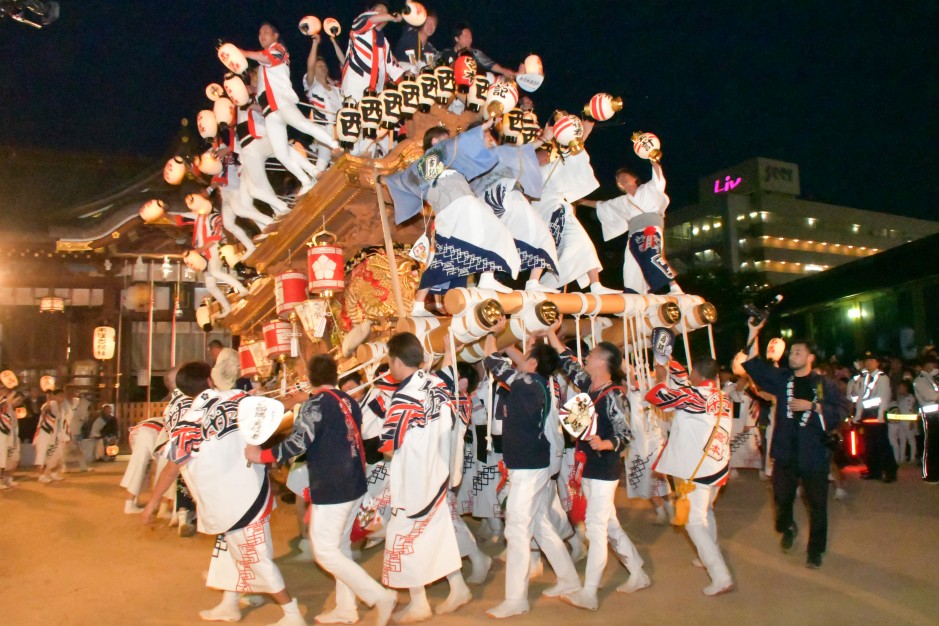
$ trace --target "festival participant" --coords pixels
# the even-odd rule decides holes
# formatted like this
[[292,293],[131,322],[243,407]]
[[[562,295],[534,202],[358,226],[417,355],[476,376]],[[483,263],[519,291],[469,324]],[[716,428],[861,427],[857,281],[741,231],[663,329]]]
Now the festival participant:
[[399,384],[390,374],[385,363],[376,368],[374,383],[360,403],[362,414],[362,435],[365,449],[367,488],[368,493],[363,503],[362,517],[377,515],[381,521],[374,523],[366,544],[366,548],[377,545],[383,541],[388,520],[391,514],[389,476],[391,460],[381,453],[381,435],[388,405]]
[[479,536],[499,543],[503,537],[504,523],[504,513],[500,496],[500,484],[504,487],[500,467],[503,463],[502,446],[502,426],[508,391],[507,386],[490,377],[483,377],[477,391],[480,401],[475,405],[472,420],[474,428],[475,454],[474,470],[471,488],[471,515],[482,520],[478,529]]
[[429,619],[433,614],[426,597],[425,586],[443,577],[447,578],[450,588],[448,599],[435,610],[439,614],[451,613],[473,599],[460,571],[461,557],[446,500],[450,482],[452,435],[456,418],[453,397],[440,379],[419,369],[424,358],[423,346],[412,333],[398,333],[388,341],[389,372],[400,384],[389,405],[382,434],[383,450],[393,453],[390,475],[392,515],[388,523],[383,564],[383,585],[410,591],[410,602],[404,609],[395,613],[394,620],[401,624]]
[[503,317],[492,329],[484,342],[485,367],[500,381],[510,386],[509,400],[503,426],[503,453],[512,492],[507,500],[505,535],[507,541],[505,599],[503,603],[487,611],[489,617],[504,618],[526,613],[530,610],[528,595],[531,540],[535,539],[557,575],[557,583],[542,593],[549,598],[580,592],[580,581],[567,549],[549,520],[548,507],[556,492],[551,484],[551,447],[548,434],[550,430],[558,433],[557,407],[550,381],[559,363],[558,352],[552,347],[536,341],[515,370],[508,359],[497,356],[496,336],[504,331],[507,322]]
[[70,451],[72,457],[77,457],[80,472],[85,472],[95,471],[88,464],[85,453],[83,433],[86,431],[85,424],[89,419],[90,400],[66,386],[66,402],[68,406],[68,414],[70,439],[66,444],[64,452],[67,459]]
[[[313,35],[312,39],[311,48],[307,61],[307,70],[303,77],[303,87],[308,100],[312,106],[311,119],[315,124],[324,128],[331,137],[335,135],[336,114],[342,108],[343,100],[341,89],[329,76],[329,69],[324,58],[318,55],[318,50],[321,39],[320,35]],[[316,151],[316,168],[318,172],[324,171],[328,166],[332,158],[332,152],[330,146],[319,141],[315,141],[313,145]]]
[[757,426],[760,413],[760,404],[748,376],[741,376],[735,381],[729,381],[723,388],[724,392],[734,405],[730,447],[731,451],[730,465],[731,469],[731,480],[735,477],[736,470],[742,468],[751,468],[762,469],[763,463],[759,447],[760,443],[759,431]]
[[[157,441],[155,452],[157,459],[157,476],[161,475],[169,460],[168,455],[170,436],[177,424],[188,411],[193,401],[176,387],[176,375],[179,368],[173,368],[164,375],[164,382],[170,393],[163,414],[163,431]],[[195,504],[183,478],[179,474],[174,484],[162,494],[157,494],[154,490],[154,497],[163,497],[168,504],[172,515],[170,526],[177,527],[179,536],[188,537],[195,534]]]
[[471,274],[480,274],[476,287],[504,292],[512,291],[494,278],[494,271],[508,272],[514,277],[518,274],[521,262],[513,237],[489,206],[477,199],[467,182],[491,169],[499,162],[497,156],[488,149],[484,135],[494,122],[490,120],[453,138],[445,127],[435,126],[426,131],[423,139],[424,155],[406,170],[385,179],[394,201],[396,222],[400,223],[420,213],[426,199],[435,213],[434,249],[415,296],[411,316],[430,316],[424,305],[424,298],[431,289],[447,288]]
[[44,484],[64,480],[61,471],[64,465],[63,442],[68,440],[67,427],[62,406],[65,402],[65,394],[63,389],[54,389],[50,393],[40,412],[40,418],[33,441],[35,456],[34,464],[39,468],[40,474],[38,481]]
[[211,340],[208,345],[209,352],[212,358],[213,365],[212,370],[212,378],[214,388],[220,391],[227,391],[234,388],[235,382],[240,375],[240,359],[237,351],[232,348],[224,346],[220,340]]
[[396,593],[381,586],[351,559],[350,535],[359,505],[366,492],[365,454],[361,431],[362,415],[358,405],[350,396],[336,388],[338,377],[336,361],[329,355],[317,355],[310,359],[307,368],[308,380],[313,388],[311,398],[302,404],[288,438],[266,451],[257,446],[247,446],[244,451],[245,458],[252,463],[285,463],[304,453],[306,457],[311,505],[310,538],[317,563],[336,578],[336,608],[316,616],[316,623],[338,623],[351,624],[359,621],[355,597],[377,609],[379,626],[387,624],[396,603]]
[[[542,185],[540,196],[532,205],[549,227],[556,245],[559,273],[542,275],[542,282],[548,289],[560,289],[575,280],[583,287],[589,285],[592,294],[611,294],[620,292],[604,287],[599,280],[599,272],[602,268],[595,246],[577,218],[573,204],[598,188],[599,184],[595,177],[587,151],[550,161],[551,150],[541,148],[536,152],[541,167]],[[553,127],[547,126],[539,141],[550,142],[553,138]],[[588,120],[584,122],[584,141],[589,136],[594,124]]]
[[[686,482],[681,487],[693,489],[687,495],[690,507],[685,528],[698,553],[698,559],[707,571],[712,583],[703,589],[704,595],[713,596],[732,591],[734,584],[717,542],[717,529],[713,505],[721,486],[725,484],[729,471],[730,452],[728,443],[731,426],[731,403],[717,386],[718,364],[710,355],[694,359],[690,376],[685,373],[684,368],[675,361],[670,361],[671,346],[663,353],[657,352],[655,358],[656,385],[647,392],[646,399],[663,410],[674,412],[668,442],[654,466],[654,470]],[[668,386],[669,374],[688,381],[690,385]]]
[[439,53],[436,48],[429,40],[436,30],[438,23],[437,13],[428,9],[424,24],[419,27],[406,26],[398,40],[394,50],[394,57],[402,62],[410,58],[409,51],[415,60],[415,65],[425,57],[426,53],[435,56]]
[[661,453],[666,441],[666,435],[663,431],[655,411],[649,408],[641,394],[636,380],[633,376],[630,381],[627,397],[629,402],[629,427],[632,437],[625,460],[626,489],[628,498],[638,498],[648,500],[652,505],[656,515],[654,525],[667,525],[675,513],[669,497],[670,489],[668,482],[662,474],[653,471],[652,466]]
[[[156,482],[154,493],[164,493],[181,473],[198,507],[198,531],[217,537],[205,585],[224,591],[222,601],[214,608],[200,612],[200,618],[209,621],[240,621],[239,594],[268,593],[285,613],[276,624],[280,626],[301,626],[305,624],[296,600],[292,599],[274,562],[269,517],[275,505],[266,467],[258,464],[245,464],[244,457],[246,444],[237,429],[238,402],[245,394],[239,391],[218,391],[212,388],[211,366],[203,362],[190,362],[181,366],[176,376],[177,389],[192,401],[190,408],[176,423],[170,435],[168,454],[170,461]],[[151,498],[141,515],[145,524],[151,524],[159,498]]]
[[923,447],[923,461],[922,474],[924,481],[928,484],[939,484],[939,359],[934,352],[924,356],[922,369],[914,380],[914,392],[920,407],[923,423],[925,439]]
[[236,109],[236,143],[235,150],[239,158],[239,175],[242,179],[239,188],[243,196],[242,203],[253,203],[253,199],[267,203],[278,217],[288,214],[290,209],[286,202],[277,196],[266,173],[266,160],[271,157],[277,158],[286,169],[299,180],[309,177],[313,166],[296,151],[287,146],[278,146],[276,152],[268,136],[264,117],[255,105],[247,105]]
[[624,195],[605,201],[581,201],[582,204],[596,208],[598,218],[601,223],[604,240],[608,241],[625,233],[629,233],[628,251],[624,256],[623,274],[625,287],[628,293],[661,293],[667,286],[670,293],[683,293],[675,280],[675,274],[665,258],[663,235],[665,211],[669,203],[669,198],[665,193],[666,182],[661,165],[652,161],[652,180],[643,183],[637,174],[627,168],[618,169],[615,179],[617,186]]
[[596,433],[577,442],[577,450],[585,453],[586,458],[582,475],[582,488],[587,500],[586,519],[586,533],[589,544],[583,590],[561,596],[567,603],[594,611],[598,608],[597,592],[607,560],[607,546],[612,548],[630,575],[626,582],[617,587],[617,591],[629,593],[648,587],[652,582],[643,569],[643,560],[618,521],[614,503],[615,491],[619,481],[619,456],[629,443],[631,436],[627,422],[629,403],[623,385],[625,376],[621,369],[622,354],[616,346],[607,342],[600,342],[587,354],[583,367],[555,334],[560,320],[547,333],[548,342],[560,353],[561,368],[575,387],[588,394],[596,409]]
[[864,355],[863,364],[866,372],[856,389],[858,397],[853,409],[853,423],[863,423],[867,470],[860,475],[863,480],[882,480],[886,483],[896,482],[897,466],[890,448],[885,417],[885,411],[891,400],[890,380],[879,368],[879,359],[869,352]]
[[751,320],[749,325],[752,342],[748,360],[742,363],[744,368],[755,384],[776,397],[776,415],[772,449],[774,498],[776,503],[775,531],[782,533],[781,548],[785,553],[791,550],[798,530],[793,518],[793,504],[800,481],[809,510],[810,526],[806,567],[820,568],[827,543],[828,476],[831,458],[826,442],[826,434],[837,428],[845,416],[841,395],[835,383],[822,377],[812,370],[816,352],[807,340],[791,341],[788,368],[777,368],[759,359],[756,336],[765,321],[755,325]]
[[[263,50],[259,51],[242,51],[245,57],[258,62],[261,66],[258,76],[257,98],[265,116],[266,126],[271,145],[281,162],[285,163],[290,158],[284,155],[284,150],[289,148],[287,136],[288,125],[337,151],[339,147],[338,142],[322,127],[315,124],[304,116],[297,107],[299,99],[291,84],[289,65],[289,55],[285,47],[279,42],[280,34],[277,28],[269,23],[263,23],[259,30],[258,38]],[[316,170],[310,171],[304,168],[306,176],[297,177],[301,183],[298,196],[306,193],[315,183]]]
[[234,152],[237,134],[235,128],[231,128],[228,145],[217,142],[215,153],[222,163],[222,172],[212,178],[211,187],[219,191],[223,228],[233,235],[244,247],[244,256],[250,256],[257,246],[237,222],[238,217],[254,222],[258,229],[263,231],[273,220],[256,209],[250,195],[244,187],[245,183],[241,179]]
[[13,474],[18,464],[20,455],[20,443],[18,435],[18,424],[17,409],[23,406],[24,396],[20,391],[12,390],[7,392],[0,405],[0,490],[8,489],[16,484],[13,478]]
[[458,55],[465,50],[472,54],[477,64],[478,72],[491,72],[502,75],[511,80],[515,78],[516,72],[497,63],[480,50],[472,47],[473,43],[473,34],[470,26],[465,23],[458,23],[451,31],[453,44],[452,48],[445,49],[440,52],[437,60],[438,64],[451,65]]
[[[164,431],[164,416],[160,415],[140,422],[131,428],[128,437],[131,448],[131,456],[119,485],[129,493],[130,497],[124,502],[124,514],[140,514],[144,509],[139,506],[138,499],[143,489],[144,484],[150,473],[151,465],[155,457],[155,451],[159,437]],[[162,492],[154,492],[151,499],[162,501]],[[161,506],[161,515],[165,517],[164,511],[165,507]]]
[[389,14],[388,7],[383,1],[371,4],[369,10],[356,17],[351,26],[349,40],[342,71],[342,91],[344,96],[359,102],[366,91],[380,92],[388,80],[396,82],[404,72],[392,53],[390,44],[385,37],[384,28],[388,22],[401,22],[402,16]]

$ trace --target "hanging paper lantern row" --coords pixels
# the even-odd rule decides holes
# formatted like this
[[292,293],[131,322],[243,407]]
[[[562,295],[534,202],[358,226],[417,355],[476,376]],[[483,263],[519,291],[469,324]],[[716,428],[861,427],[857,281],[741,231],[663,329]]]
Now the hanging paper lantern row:
[[487,75],[483,74],[477,74],[467,93],[466,104],[467,108],[473,112],[479,112],[485,104],[486,98],[486,94],[490,86],[491,82]]
[[291,343],[292,327],[290,323],[279,319],[274,319],[263,325],[263,332],[265,348],[265,353],[268,358],[275,358],[288,355],[291,351]]
[[411,73],[407,75],[398,85],[398,91],[401,96],[401,113],[402,119],[406,120],[410,119],[418,110],[420,102],[420,86]]
[[213,111],[218,125],[225,124],[229,126],[234,126],[236,112],[234,103],[228,97],[219,97],[214,103]]
[[583,113],[598,121],[605,121],[613,117],[614,114],[622,109],[623,105],[622,99],[618,97],[615,98],[609,94],[605,93],[599,93],[592,97],[588,105],[584,107]]
[[401,120],[402,114],[401,110],[402,98],[401,94],[393,89],[389,88],[382,91],[379,97],[382,105],[381,128],[389,130],[393,129],[398,125]]
[[275,291],[276,311],[278,316],[285,319],[297,305],[303,302],[307,299],[307,277],[301,272],[291,270],[280,273],[275,277]]
[[250,94],[241,76],[229,72],[225,77],[223,84],[224,92],[231,101],[233,103],[238,106],[244,106],[250,103],[252,99]]
[[658,137],[652,133],[638,131],[632,135],[633,146],[635,154],[641,158],[650,160],[654,162],[659,162],[662,156],[661,143]]

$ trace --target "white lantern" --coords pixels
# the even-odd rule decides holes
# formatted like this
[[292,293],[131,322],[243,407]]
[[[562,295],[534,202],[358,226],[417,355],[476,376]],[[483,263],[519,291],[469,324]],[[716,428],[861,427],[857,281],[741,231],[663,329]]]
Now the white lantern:
[[14,372],[10,370],[5,370],[0,373],[0,381],[5,387],[9,389],[13,389],[17,387],[19,383],[18,379]]
[[232,101],[228,98],[224,97],[219,97],[214,104],[213,111],[218,124],[220,125],[225,124],[229,126],[233,126],[235,122],[235,107]]
[[557,143],[562,147],[569,149],[572,154],[577,154],[583,150],[583,137],[584,131],[582,122],[578,117],[559,110],[555,115],[554,133]]
[[193,212],[199,215],[207,215],[211,213],[212,209],[212,204],[210,200],[200,193],[188,193],[185,198],[185,202],[188,208]]
[[251,102],[251,96],[242,78],[238,75],[229,73],[225,76],[224,83],[224,92],[233,103],[238,106],[243,106]]
[[406,5],[401,13],[405,22],[414,27],[419,28],[423,25],[427,18],[427,12],[425,7],[420,3],[410,0],[406,0]]
[[210,139],[216,136],[218,129],[218,125],[213,111],[209,110],[201,110],[197,115],[197,128],[200,135],[203,139]]
[[163,177],[166,182],[171,185],[179,185],[185,176],[186,172],[186,165],[182,157],[176,156],[167,161],[163,171]]
[[448,105],[453,95],[456,87],[454,70],[450,66],[443,65],[438,67],[433,71],[437,80],[437,95],[436,99],[439,104],[444,105]]
[[230,43],[224,43],[218,47],[217,54],[220,61],[231,71],[238,74],[245,72],[248,68],[248,62],[239,48]]
[[544,80],[544,73],[542,61],[539,56],[532,54],[527,57],[523,64],[523,72],[516,76],[516,81],[519,87],[525,91],[530,92],[534,92],[540,87]]
[[433,71],[428,68],[424,68],[418,78],[418,82],[420,87],[419,102],[419,111],[425,113],[429,112],[436,99],[438,84],[437,79]]
[[198,157],[198,167],[201,172],[210,176],[218,176],[223,170],[222,162],[217,157],[211,148]]
[[197,308],[195,313],[196,321],[200,328],[205,332],[210,332],[212,328],[211,312],[210,305],[211,302],[209,298],[205,298],[202,304]]
[[650,160],[654,162],[659,162],[662,156],[661,143],[658,137],[652,133],[638,131],[632,135],[633,146],[635,154],[641,158]]
[[320,20],[315,16],[310,15],[302,18],[299,23],[299,29],[302,34],[312,37],[319,34],[321,32],[322,24]]
[[339,22],[335,19],[330,17],[331,18],[326,18],[323,22],[323,28],[328,36],[335,38],[341,33],[341,26]]
[[137,312],[144,312],[149,309],[150,295],[150,291],[149,286],[145,283],[135,283],[126,289],[124,293],[124,307],[129,310]]
[[217,83],[210,83],[206,88],[205,92],[206,96],[209,100],[213,102],[225,94],[223,87]]
[[589,116],[598,121],[605,121],[611,118],[614,114],[622,109],[623,103],[621,98],[617,97],[615,98],[609,94],[605,93],[599,93],[592,97],[589,103],[584,108],[584,114]]
[[362,131],[363,137],[372,139],[377,137],[377,130],[381,121],[382,115],[382,104],[375,91],[366,91],[361,100],[359,107],[361,114]]
[[93,338],[93,355],[95,359],[102,360],[109,360],[114,357],[116,342],[116,332],[115,328],[106,326],[95,327]]
[[45,393],[52,392],[56,387],[56,380],[54,376],[49,375],[45,375],[40,378],[39,382],[40,390]]
[[139,212],[140,217],[146,222],[149,223],[157,220],[163,217],[165,213],[165,204],[163,201],[156,199],[151,199],[142,206]]
[[487,92],[486,97],[485,109],[488,117],[500,117],[506,112],[516,107],[519,98],[518,89],[515,83],[510,81],[502,81],[491,84]]

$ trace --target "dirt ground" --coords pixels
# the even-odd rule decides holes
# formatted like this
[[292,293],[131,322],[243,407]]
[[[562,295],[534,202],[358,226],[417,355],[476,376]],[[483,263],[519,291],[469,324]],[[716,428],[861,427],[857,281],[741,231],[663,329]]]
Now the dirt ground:
[[[720,542],[737,584],[735,593],[709,599],[700,593],[708,581],[705,572],[692,566],[693,550],[682,531],[652,525],[653,514],[646,502],[628,501],[621,489],[618,501],[620,519],[645,560],[654,585],[631,596],[613,591],[627,575],[614,558],[608,564],[599,612],[590,613],[538,595],[555,580],[549,568],[531,584],[532,612],[509,620],[510,624],[795,624],[939,624],[939,488],[922,484],[913,467],[905,466],[896,484],[869,483],[858,480],[856,470],[849,478],[850,499],[830,502],[829,552],[820,571],[804,568],[807,521],[803,507],[797,505],[798,549],[782,555],[772,526],[769,488],[750,470],[726,487],[716,506]],[[125,463],[98,464],[94,473],[69,474],[64,482],[44,487],[31,471],[20,471],[18,487],[0,493],[0,625],[87,625],[136,624],[153,625],[200,624],[197,611],[215,605],[220,594],[203,586],[214,538],[202,535],[184,539],[167,527],[142,527],[137,516],[122,514],[124,494],[118,485]],[[328,604],[332,607],[333,582],[313,564],[294,560],[297,535],[294,507],[281,504],[272,519],[275,552],[289,589],[298,599],[308,622]],[[440,626],[490,623],[484,611],[502,601],[505,565],[496,561],[486,584],[474,588],[474,601],[453,615],[433,618]],[[267,605],[244,612],[242,624],[267,624],[280,618],[277,607]],[[364,568],[378,578],[382,554],[375,548],[365,553]],[[433,605],[446,596],[446,585],[438,583],[428,592]],[[372,624],[375,617],[362,607],[360,624]],[[502,547],[488,542],[483,549],[495,555]]]

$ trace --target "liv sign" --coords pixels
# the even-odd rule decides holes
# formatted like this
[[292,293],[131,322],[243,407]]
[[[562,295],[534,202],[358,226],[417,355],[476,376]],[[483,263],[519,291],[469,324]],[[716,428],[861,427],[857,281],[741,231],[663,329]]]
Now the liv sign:
[[735,179],[728,175],[722,182],[720,179],[715,180],[713,190],[715,194],[724,193],[731,191],[738,186],[742,182],[742,178],[738,177]]

